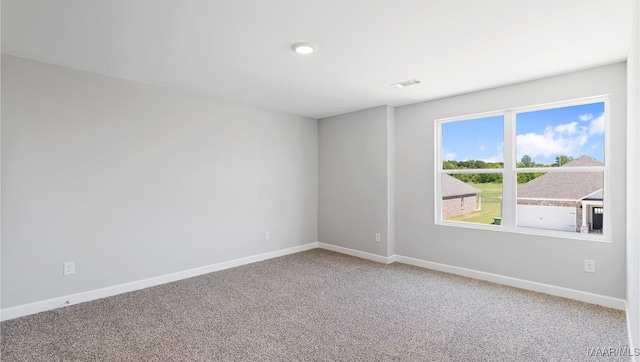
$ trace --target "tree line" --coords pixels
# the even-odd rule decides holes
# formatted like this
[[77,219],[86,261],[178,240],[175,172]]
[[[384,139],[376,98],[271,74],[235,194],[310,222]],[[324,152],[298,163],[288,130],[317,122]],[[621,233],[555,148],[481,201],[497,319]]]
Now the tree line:
[[[462,161],[448,160],[443,162],[443,170],[454,169],[499,169],[504,167],[504,162],[487,162],[480,160],[472,160]],[[452,176],[461,181],[468,183],[502,183],[502,174],[496,173],[490,173],[486,174],[453,174]],[[529,155],[524,155],[517,164],[517,168],[530,168],[559,167],[573,160],[572,156],[561,155],[555,158],[555,162],[551,164],[544,164],[533,161]],[[536,172],[532,173],[517,173],[517,180],[518,184],[522,184],[530,181],[544,174],[544,172]]]

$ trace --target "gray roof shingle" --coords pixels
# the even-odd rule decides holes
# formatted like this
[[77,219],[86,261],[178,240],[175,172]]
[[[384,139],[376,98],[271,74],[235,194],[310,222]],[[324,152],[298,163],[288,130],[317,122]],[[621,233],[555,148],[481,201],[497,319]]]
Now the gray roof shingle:
[[457,179],[447,174],[442,174],[442,198],[449,197],[460,196],[467,195],[476,194],[482,191]]
[[[524,184],[517,186],[517,198],[555,199],[568,200],[581,200],[590,195],[602,189],[604,183],[603,176],[603,172],[587,172],[573,173],[556,172],[545,174]],[[585,166],[603,166],[603,163],[593,158],[586,156],[582,156],[562,166],[562,168]],[[544,171],[544,168],[539,171]]]

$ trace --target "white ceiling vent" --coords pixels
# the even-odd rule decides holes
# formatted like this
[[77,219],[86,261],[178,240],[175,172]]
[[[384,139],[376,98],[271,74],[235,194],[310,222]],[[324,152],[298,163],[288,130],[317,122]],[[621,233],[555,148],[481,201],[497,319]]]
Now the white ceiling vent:
[[418,84],[422,83],[417,78],[413,78],[413,79],[392,84],[390,85],[396,88],[402,88]]

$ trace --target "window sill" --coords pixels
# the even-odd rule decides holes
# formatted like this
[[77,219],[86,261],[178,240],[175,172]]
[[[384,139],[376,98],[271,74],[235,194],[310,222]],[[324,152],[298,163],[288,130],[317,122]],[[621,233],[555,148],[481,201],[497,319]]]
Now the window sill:
[[557,238],[566,239],[571,239],[610,243],[611,241],[611,236],[607,234],[589,233],[574,233],[558,231],[539,229],[516,227],[511,227],[503,225],[477,224],[464,222],[448,221],[439,221],[435,223],[438,226],[491,231],[505,233],[509,233]]

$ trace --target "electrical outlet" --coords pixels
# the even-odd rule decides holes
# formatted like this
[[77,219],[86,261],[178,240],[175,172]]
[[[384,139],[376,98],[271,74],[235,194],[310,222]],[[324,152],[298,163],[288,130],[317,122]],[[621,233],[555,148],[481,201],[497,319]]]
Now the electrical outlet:
[[73,262],[67,262],[63,263],[63,275],[67,275],[74,274],[75,272],[75,263]]
[[587,272],[591,273],[595,273],[595,261],[593,260],[584,259],[584,271]]
[[265,232],[265,237],[264,235],[265,240],[270,240],[270,232]]
[[380,242],[381,240],[381,235],[380,233],[376,233],[375,236],[375,240],[376,242]]

